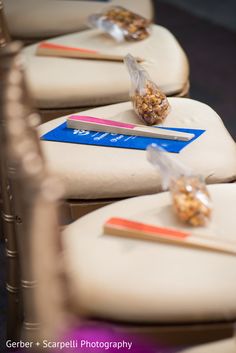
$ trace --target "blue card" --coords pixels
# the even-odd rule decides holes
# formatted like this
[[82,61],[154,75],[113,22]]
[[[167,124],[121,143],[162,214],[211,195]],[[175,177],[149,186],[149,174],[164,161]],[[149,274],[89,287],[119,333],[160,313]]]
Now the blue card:
[[[84,130],[79,130],[67,128],[65,121],[64,123],[60,125],[54,129],[50,131],[41,137],[42,140],[61,142],[68,143],[73,143],[91,145],[111,147],[132,149],[145,150],[148,145],[152,143],[155,143],[169,152],[178,153],[185,147],[201,136],[206,130],[195,129],[181,128],[169,128],[165,127],[165,129],[189,133],[194,134],[194,137],[189,141],[179,141],[148,137],[134,136],[120,135],[122,134],[107,133]],[[164,128],[163,126],[158,128]]]

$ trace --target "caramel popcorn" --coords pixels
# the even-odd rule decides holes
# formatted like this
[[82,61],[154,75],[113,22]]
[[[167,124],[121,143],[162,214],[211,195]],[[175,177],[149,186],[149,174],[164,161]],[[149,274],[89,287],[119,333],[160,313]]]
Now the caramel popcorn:
[[204,226],[211,217],[212,211],[210,197],[205,184],[198,176],[181,176],[176,180],[171,182],[170,186],[170,190],[172,194],[173,204],[173,208],[175,212],[181,221],[185,222],[193,226]]
[[124,31],[124,35],[125,39],[129,41],[136,40],[138,41],[147,38],[150,34],[148,29],[150,22],[146,19],[141,16],[134,13],[122,7],[113,7],[105,13],[105,19],[110,21],[114,23]]
[[159,90],[152,82],[148,82],[144,89],[144,93],[142,93],[137,90],[135,92],[131,97],[135,111],[139,117],[141,119],[148,125],[152,125],[162,123],[170,111],[170,106],[168,101],[164,93]]

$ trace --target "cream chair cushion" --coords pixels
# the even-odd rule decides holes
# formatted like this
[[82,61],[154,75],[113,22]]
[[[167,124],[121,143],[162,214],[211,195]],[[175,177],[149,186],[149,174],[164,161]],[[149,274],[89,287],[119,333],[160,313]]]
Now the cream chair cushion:
[[24,38],[42,38],[74,32],[86,28],[87,17],[91,14],[101,11],[109,6],[118,5],[123,6],[136,12],[151,20],[153,13],[151,0],[144,0],[140,1],[132,0],[114,0],[101,2],[97,1],[53,0],[3,0],[5,7],[6,14],[10,30],[13,36]]
[[[161,182],[158,174],[146,159],[146,151],[83,145],[43,141],[42,146],[50,169],[54,172],[61,175],[65,182],[67,195],[69,198],[88,199],[111,198],[120,198],[158,192],[161,188]],[[172,109],[165,122],[165,126],[206,129],[203,135],[180,152],[180,154],[171,154],[176,158],[192,168],[195,173],[203,174],[208,183],[215,183],[236,180],[236,145],[225,128],[219,116],[207,105],[190,99],[180,98],[169,98]],[[85,111],[80,114],[136,123],[140,123],[132,108],[131,103],[127,102]],[[39,130],[40,134],[44,134],[64,122],[67,118],[63,117],[46,123],[40,126]]]
[[111,217],[122,217],[141,222],[187,230],[204,235],[216,236],[235,241],[236,220],[235,215],[236,185],[232,184],[219,184],[209,186],[213,204],[213,217],[211,223],[205,228],[192,229],[179,223],[172,211],[169,192],[123,200],[102,208],[83,217],[66,228],[63,234],[66,266],[74,309],[78,312],[82,310],[91,316],[109,319],[135,322],[178,323],[197,323],[232,320],[236,318],[236,256],[166,244],[141,241],[112,236],[103,233],[103,223]]
[[233,339],[229,339],[211,343],[206,344],[195,347],[188,349],[184,350],[178,353],[235,353],[236,351],[236,338],[231,338]]
[[[39,107],[42,108],[53,108],[95,106],[129,100],[130,79],[127,70],[122,62],[112,62],[92,60],[81,60],[64,58],[46,57],[39,57],[35,55],[37,45],[30,45],[23,52],[25,57],[27,74],[29,85]],[[152,25],[152,35],[144,41],[134,42],[126,42],[118,44],[112,39],[98,30],[94,29],[68,35],[49,40],[55,43],[77,47],[87,48],[113,54],[124,55],[130,53],[145,59],[143,66],[147,70],[154,81],[168,94],[173,94],[181,92],[188,82],[188,62],[185,54],[173,35],[166,29],[160,26]]]

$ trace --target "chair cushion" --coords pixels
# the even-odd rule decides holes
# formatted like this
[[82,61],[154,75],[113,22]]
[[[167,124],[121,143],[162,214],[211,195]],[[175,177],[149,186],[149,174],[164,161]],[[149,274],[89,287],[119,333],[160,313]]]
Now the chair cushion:
[[202,235],[206,234],[224,238],[235,239],[236,220],[235,215],[236,185],[232,184],[209,185],[214,210],[212,220],[206,228],[190,228],[181,224],[176,218],[171,209],[170,196],[168,192],[134,198],[117,202],[86,215],[67,227],[63,233],[66,267],[74,308],[78,313],[81,309],[89,315],[101,318],[134,322],[176,323],[199,323],[231,320],[236,318],[236,256],[161,243],[130,239],[112,236],[103,233],[103,223],[111,217],[124,217],[136,221],[188,230]]
[[[157,192],[161,190],[161,182],[158,174],[148,162],[145,151],[64,143],[42,141],[42,147],[51,170],[61,175],[65,182],[67,196],[71,198],[88,199],[111,198],[120,198]],[[174,158],[178,159],[192,168],[194,172],[201,174],[206,178],[208,183],[215,183],[236,180],[236,145],[225,128],[219,116],[207,105],[190,99],[180,98],[170,98],[169,101],[172,107],[171,111],[165,122],[165,126],[207,129],[203,135],[184,149],[178,154],[172,154]],[[127,102],[98,108],[83,112],[82,114],[129,122],[140,123],[132,108],[131,103]],[[65,116],[40,125],[39,132],[43,134],[51,130],[66,120]]]
[[109,6],[118,5],[123,6],[136,12],[151,20],[153,13],[151,0],[144,0],[140,1],[132,0],[91,1],[52,0],[4,0],[6,14],[11,34],[19,38],[42,38],[60,35],[77,31],[86,28],[87,17],[91,14],[101,11]]
[[234,338],[230,339],[215,342],[201,345],[199,346],[184,350],[178,353],[235,353],[236,351],[236,339]]
[[[41,108],[51,108],[95,106],[129,100],[130,79],[127,70],[122,62],[113,62],[93,60],[81,60],[65,58],[45,57],[41,57],[35,56],[36,45],[30,45],[23,51],[26,62],[26,72],[30,88],[36,100],[37,105]],[[50,41],[60,44],[92,49],[114,54],[123,55],[130,53],[145,59],[143,66],[149,73],[152,78],[163,90],[166,94],[174,94],[182,91],[188,81],[188,63],[185,54],[173,35],[166,29],[160,26],[152,25],[152,35],[144,41],[134,42],[125,42],[118,44],[113,39],[96,29],[89,30],[52,39]]]

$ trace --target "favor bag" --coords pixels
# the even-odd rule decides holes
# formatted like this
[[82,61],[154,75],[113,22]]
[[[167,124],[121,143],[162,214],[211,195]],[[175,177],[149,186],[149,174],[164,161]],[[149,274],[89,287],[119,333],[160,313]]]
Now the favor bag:
[[119,42],[124,40],[131,41],[138,41],[142,40],[146,38],[150,35],[150,23],[147,19],[124,8],[119,6],[115,6],[101,13],[95,14],[88,17],[88,23],[91,27],[98,28],[109,34],[116,40]]
[[194,175],[191,170],[175,160],[161,148],[154,144],[152,144],[147,147],[147,158],[152,165],[158,169],[162,177],[162,185],[163,189],[169,188],[172,198],[172,204],[174,212],[181,221],[193,226],[203,226],[207,224],[211,217],[212,211],[212,205],[209,193],[202,177],[198,175]]
[[133,104],[134,109],[139,118],[148,125],[151,125],[163,123],[163,122],[170,111],[170,106],[166,96],[157,86],[151,79],[148,74],[141,65],[137,63],[135,59],[132,55],[128,54],[124,60],[126,66],[129,72],[131,83],[130,97]]

